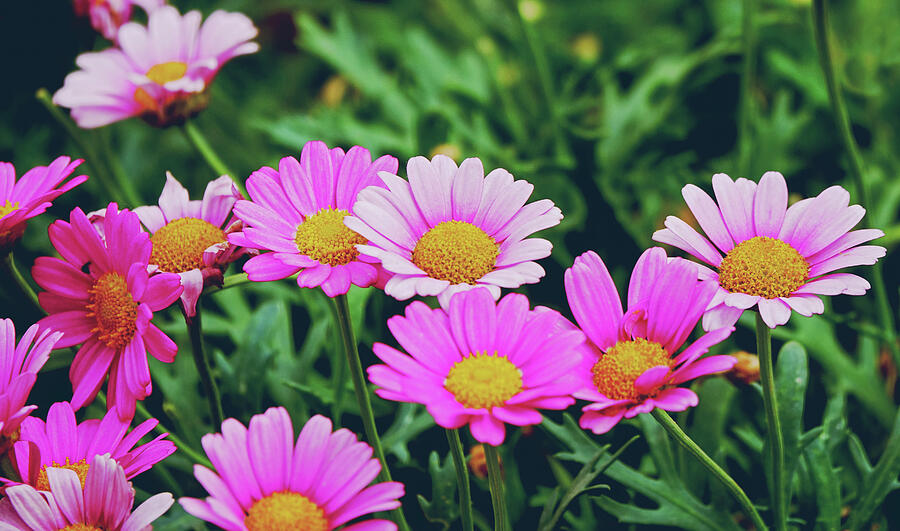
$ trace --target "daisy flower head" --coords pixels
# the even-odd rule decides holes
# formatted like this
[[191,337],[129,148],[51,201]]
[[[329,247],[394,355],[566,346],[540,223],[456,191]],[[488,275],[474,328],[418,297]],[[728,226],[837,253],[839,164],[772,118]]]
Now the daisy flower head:
[[135,493],[121,466],[107,455],[97,455],[92,458],[86,477],[82,478],[73,470],[62,468],[50,468],[47,472],[47,490],[42,492],[30,485],[22,484],[9,487],[5,493],[7,497],[0,501],[0,529],[15,531],[144,531],[151,529],[150,524],[168,511],[175,500],[170,493],[155,494],[133,511]]
[[515,288],[527,283],[537,283],[546,273],[534,260],[549,256],[552,246],[548,240],[526,237],[535,232],[557,225],[563,217],[560,210],[547,198],[526,205],[534,187],[525,180],[515,180],[506,169],[498,168],[485,175],[482,163],[478,158],[465,159],[459,167],[448,156],[436,155],[431,161],[421,156],[410,159],[407,165],[408,182],[389,171],[378,173],[386,187],[369,187],[360,193],[354,216],[346,220],[346,225],[370,241],[357,247],[363,254],[375,257],[392,276],[385,286],[385,293],[403,301],[415,295],[438,296],[441,305],[446,305],[452,294],[478,286],[488,287],[495,300],[499,298],[501,288]]
[[48,490],[47,470],[53,467],[65,468],[76,472],[83,483],[95,456],[104,454],[112,458],[123,468],[126,478],[130,479],[145,471],[174,452],[176,448],[172,441],[164,440],[166,433],[145,444],[136,446],[139,440],[150,432],[159,422],[154,419],[148,419],[129,432],[132,419],[122,420],[114,407],[101,419],[90,419],[77,423],[71,404],[67,402],[57,402],[50,407],[46,421],[33,417],[28,417],[22,422],[19,439],[13,446],[13,465],[19,474],[23,483],[29,484],[40,490]]
[[222,425],[222,432],[203,436],[202,444],[216,471],[195,464],[195,477],[211,495],[205,499],[182,498],[178,501],[188,513],[228,531],[263,531],[287,529],[301,529],[311,531],[329,531],[333,529],[377,531],[397,530],[397,525],[385,520],[367,520],[341,527],[362,515],[398,508],[405,489],[400,482],[387,482],[370,485],[381,470],[381,465],[372,455],[372,448],[347,429],[332,430],[332,421],[320,415],[313,416],[303,427],[295,443],[291,420],[285,408],[275,407],[253,417],[248,429],[235,419],[226,419]]
[[63,334],[49,330],[40,331],[37,324],[31,326],[16,345],[15,328],[11,319],[0,319],[0,460],[17,437],[21,422],[38,406],[32,405],[25,405],[38,373],[49,358],[50,351]]
[[178,274],[164,273],[149,276],[147,270],[152,248],[148,234],[142,230],[137,215],[127,210],[119,210],[115,203],[110,203],[102,219],[104,238],[97,231],[80,208],[72,210],[69,221],[57,220],[48,229],[50,240],[62,258],[38,257],[31,272],[35,282],[46,291],[39,293],[39,303],[49,315],[38,322],[42,327],[60,331],[64,334],[54,347],[61,348],[82,344],[73,361],[69,375],[73,385],[72,406],[77,410],[94,399],[108,373],[108,404],[110,408],[115,405],[122,419],[132,419],[136,400],[142,400],[152,392],[147,352],[162,362],[172,362],[177,352],[177,345],[150,321],[154,311],[162,310],[176,301],[183,291]]
[[698,359],[712,346],[726,339],[735,328],[728,326],[707,333],[676,355],[698,322],[717,289],[713,282],[698,280],[696,265],[683,259],[667,257],[663,249],[656,247],[644,252],[637,262],[631,276],[625,313],[615,285],[603,261],[592,250],[582,254],[565,273],[565,288],[569,305],[578,324],[587,336],[581,364],[576,371],[580,388],[573,396],[592,403],[584,407],[579,425],[598,434],[607,432],[624,417],[630,418],[658,407],[670,411],[681,411],[698,404],[698,397],[694,392],[678,385],[699,376],[729,370],[736,361],[732,356],[714,356]]
[[134,212],[147,230],[151,232],[152,252],[149,261],[151,273],[162,272],[179,274],[184,290],[180,298],[187,317],[195,316],[197,300],[206,285],[221,285],[224,271],[228,264],[241,256],[243,250],[227,241],[227,233],[239,224],[228,220],[235,202],[242,197],[231,178],[224,175],[208,184],[202,200],[189,200],[188,191],[167,171],[167,179],[159,200],[159,206],[142,206],[135,208]]
[[863,217],[866,211],[861,205],[849,205],[850,194],[841,186],[832,186],[813,198],[804,199],[788,207],[788,191],[784,177],[779,172],[766,172],[758,183],[742,178],[733,181],[725,174],[715,174],[711,179],[716,201],[697,186],[690,184],[681,190],[685,201],[707,237],[701,235],[684,221],[674,216],[667,217],[664,229],[655,232],[652,239],[684,250],[717,270],[701,266],[701,274],[720,285],[703,320],[703,327],[708,330],[734,324],[743,312],[756,306],[764,322],[771,328],[785,324],[793,311],[805,316],[823,313],[824,305],[818,295],[863,295],[870,286],[866,280],[853,274],[832,272],[845,267],[873,264],[887,252],[884,247],[861,244],[883,236],[883,231],[876,229],[851,230]]
[[153,126],[163,126],[181,123],[205,108],[208,99],[207,88],[225,62],[237,56],[257,52],[258,44],[249,41],[257,35],[257,30],[249,18],[240,13],[214,11],[202,24],[200,11],[191,11],[182,16],[174,7],[166,5],[149,13],[147,27],[132,21],[122,25],[117,34],[118,47],[79,55],[75,63],[81,69],[67,75],[63,86],[53,97],[54,103],[72,110],[72,117],[82,128],[95,128],[138,115]]
[[165,4],[165,0],[74,0],[74,9],[77,16],[89,16],[92,27],[109,40],[115,41],[119,27],[131,20],[133,6],[138,5],[148,13]]
[[407,354],[381,343],[374,344],[373,351],[385,364],[369,366],[368,371],[369,380],[378,387],[375,394],[387,400],[424,404],[439,426],[456,429],[468,424],[475,440],[495,446],[501,445],[505,437],[505,423],[521,426],[538,424],[543,421],[538,409],[564,409],[575,402],[570,394],[578,389],[578,381],[572,373],[581,360],[578,348],[585,336],[555,311],[545,308],[529,309],[529,300],[522,294],[508,294],[497,303],[486,288],[458,292],[450,300],[448,309],[432,309],[419,300],[407,306],[404,316],[395,316],[388,320],[389,329]]
[[80,175],[65,181],[81,163],[81,159],[73,161],[68,157],[62,156],[56,159],[48,166],[38,166],[28,171],[17,181],[14,166],[10,163],[0,161],[0,255],[6,254],[24,233],[27,220],[44,212],[57,197],[87,180],[87,175]]
[[277,169],[264,167],[254,172],[245,182],[251,199],[238,201],[234,208],[236,216],[244,222],[243,232],[229,235],[229,242],[243,247],[274,251],[251,258],[243,266],[251,281],[265,281],[281,279],[296,274],[299,287],[321,287],[330,298],[346,293],[352,283],[363,288],[374,284],[378,276],[376,260],[361,255],[355,245],[365,243],[367,239],[344,225],[344,218],[354,212],[356,199],[360,190],[371,185],[379,186],[378,171],[397,171],[396,157],[385,155],[373,161],[369,151],[356,145],[345,153],[341,148],[329,148],[322,141],[310,141],[303,146],[299,161],[293,157],[282,158]]

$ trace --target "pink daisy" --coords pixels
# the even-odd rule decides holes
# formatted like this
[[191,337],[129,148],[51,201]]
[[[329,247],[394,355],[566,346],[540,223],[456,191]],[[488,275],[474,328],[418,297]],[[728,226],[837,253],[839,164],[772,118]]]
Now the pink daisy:
[[873,264],[887,252],[884,247],[859,244],[884,236],[878,229],[850,230],[864,217],[865,209],[858,205],[849,205],[849,193],[840,186],[832,186],[815,197],[799,201],[788,208],[788,190],[783,176],[777,172],[766,172],[758,184],[743,178],[733,181],[725,174],[715,174],[711,180],[717,203],[696,185],[686,185],[682,191],[686,203],[709,239],[705,238],[681,219],[670,215],[665,222],[666,228],[653,233],[653,240],[677,247],[716,268],[719,272],[700,266],[702,277],[716,281],[719,287],[703,320],[704,330],[733,325],[744,310],[757,306],[765,323],[772,328],[786,323],[793,311],[805,316],[822,313],[825,305],[817,295],[862,295],[870,286],[866,280],[856,275],[831,272],[846,267]]
[[160,272],[177,273],[184,288],[181,299],[187,317],[195,315],[197,301],[205,285],[222,285],[224,268],[243,254],[243,250],[227,242],[227,233],[239,226],[239,222],[227,222],[234,203],[242,197],[231,178],[224,175],[208,184],[202,200],[189,200],[188,191],[168,172],[167,180],[159,199],[159,206],[141,206],[134,209],[141,222],[152,234],[153,251],[149,261],[151,273]]
[[51,350],[63,333],[45,330],[38,334],[39,327],[36,323],[26,331],[17,346],[14,325],[10,319],[1,319],[0,324],[0,460],[18,436],[19,425],[38,406],[32,405],[26,406],[25,403],[34,384],[38,373],[48,359]]
[[333,297],[347,292],[351,284],[367,288],[376,281],[378,271],[372,259],[360,256],[355,246],[367,240],[344,225],[344,218],[354,212],[357,195],[365,186],[378,185],[377,171],[397,171],[397,159],[386,154],[373,162],[369,150],[355,145],[345,154],[341,148],[328,148],[322,141],[312,141],[303,146],[299,163],[295,157],[281,158],[278,170],[265,166],[249,177],[246,184],[251,201],[239,200],[234,208],[235,213],[245,224],[243,232],[229,235],[229,241],[240,246],[275,251],[249,259],[243,267],[252,281],[263,281],[282,279],[298,273],[297,282],[300,287],[321,287],[328,296]]
[[175,501],[170,493],[161,493],[151,497],[133,511],[135,492],[121,467],[116,461],[104,455],[96,455],[92,460],[86,478],[80,478],[76,472],[62,468],[52,468],[47,471],[48,481],[48,491],[41,492],[29,485],[18,485],[8,488],[6,492],[7,497],[0,502],[0,531],[148,531],[152,522],[167,512]]
[[[332,430],[332,421],[320,415],[313,416],[304,426],[294,445],[294,433],[290,417],[284,408],[273,407],[251,419],[248,429],[235,419],[227,419],[222,425],[222,433],[208,434],[202,438],[203,447],[215,467],[216,473],[198,464],[194,468],[196,478],[211,495],[205,500],[183,497],[178,501],[189,514],[230,531],[265,531],[279,529],[301,529],[311,531],[330,531],[366,514],[398,508],[405,489],[400,482],[387,482],[369,485],[381,470],[380,462],[372,457],[372,448],[346,429]],[[359,522],[340,528],[346,531],[364,531],[396,530],[397,526],[389,521],[376,519]]]
[[81,163],[81,159],[73,161],[68,157],[62,156],[56,159],[48,166],[38,166],[28,171],[16,182],[14,165],[0,161],[0,255],[11,249],[24,232],[27,220],[44,212],[57,197],[87,180],[87,175],[80,175],[63,183]]
[[670,411],[682,411],[699,403],[697,395],[689,389],[676,386],[693,378],[730,369],[736,361],[732,356],[713,356],[699,359],[710,347],[726,339],[735,328],[729,326],[706,333],[676,356],[677,352],[695,327],[716,290],[715,283],[697,280],[696,265],[683,259],[668,259],[663,249],[656,247],[644,252],[637,262],[631,276],[628,293],[628,311],[624,313],[617,289],[605,265],[596,253],[589,251],[579,256],[565,274],[565,288],[570,307],[577,322],[588,338],[581,364],[576,371],[580,388],[573,396],[590,402],[580,420],[581,427],[598,434],[607,432],[624,417],[630,418],[658,407]]
[[63,332],[65,336],[56,343],[56,349],[81,343],[69,373],[73,386],[72,406],[77,409],[92,401],[109,372],[108,403],[110,408],[115,405],[123,420],[133,418],[136,400],[142,400],[152,392],[147,353],[164,362],[173,362],[177,349],[175,343],[150,321],[154,312],[170,306],[182,294],[179,275],[161,272],[148,278],[147,269],[152,247],[148,234],[141,229],[137,215],[127,210],[120,211],[114,202],[106,210],[103,222],[104,239],[99,235],[80,208],[72,210],[69,222],[58,220],[48,230],[51,242],[63,258],[38,257],[32,270],[34,281],[46,291],[39,294],[40,304],[49,315],[39,322],[43,327]]
[[12,455],[13,464],[23,482],[33,486],[39,490],[49,490],[47,480],[47,469],[54,467],[65,468],[76,472],[83,483],[94,456],[106,454],[116,461],[124,470],[126,478],[130,479],[145,471],[174,452],[176,448],[172,442],[164,439],[167,434],[160,435],[148,443],[135,447],[139,440],[150,432],[159,422],[154,419],[148,419],[129,432],[131,420],[122,420],[115,408],[109,410],[103,419],[90,419],[77,423],[71,404],[67,402],[57,402],[50,407],[46,422],[34,417],[29,417],[22,421],[20,439],[14,445]]
[[505,169],[495,169],[485,176],[481,160],[468,158],[459,167],[447,156],[437,155],[430,161],[423,157],[413,157],[407,164],[408,182],[388,171],[378,174],[388,187],[369,187],[361,192],[352,217],[346,220],[347,226],[369,240],[368,244],[356,246],[362,253],[376,258],[394,276],[385,284],[385,293],[403,301],[417,294],[424,296],[436,295],[444,306],[453,293],[477,286],[487,287],[496,300],[500,297],[500,288],[515,288],[527,283],[536,283],[546,273],[534,260],[549,256],[552,246],[548,240],[526,237],[534,232],[557,225],[562,218],[561,212],[550,200],[544,199],[526,205],[534,186],[523,180],[516,180]]
[[502,444],[505,436],[505,423],[521,426],[540,424],[543,418],[537,409],[564,409],[575,402],[571,395],[578,387],[578,380],[572,373],[581,358],[578,349],[585,336],[555,311],[541,307],[530,311],[528,298],[519,294],[509,294],[497,303],[486,288],[457,293],[450,298],[448,310],[430,308],[422,302],[414,302],[407,307],[404,316],[395,316],[388,320],[389,329],[408,355],[382,343],[376,343],[372,349],[385,364],[368,367],[369,380],[379,387],[375,393],[383,399],[424,404],[439,426],[456,429],[468,423],[475,440],[496,446]]
[[258,44],[249,41],[257,35],[257,30],[249,18],[242,14],[215,10],[201,25],[201,12],[191,11],[182,16],[173,6],[163,6],[149,13],[147,28],[133,21],[122,25],[117,34],[118,47],[79,55],[75,63],[82,69],[67,75],[64,85],[52,98],[55,104],[72,109],[72,117],[82,128],[94,128],[138,115],[152,125],[161,126],[180,123],[205,108],[208,98],[206,89],[224,63],[236,56],[257,52]]
[[74,9],[77,16],[89,16],[92,27],[109,40],[115,41],[119,27],[131,20],[133,6],[138,5],[148,13],[165,4],[165,0],[74,0]]

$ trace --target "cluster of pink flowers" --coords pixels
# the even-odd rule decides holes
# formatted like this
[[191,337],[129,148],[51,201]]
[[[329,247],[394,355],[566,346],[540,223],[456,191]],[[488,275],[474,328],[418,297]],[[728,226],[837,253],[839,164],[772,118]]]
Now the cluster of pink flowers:
[[[8,458],[15,477],[2,477],[6,495],[0,503],[2,529],[144,529],[175,502],[169,493],[156,494],[135,510],[131,480],[177,450],[164,433],[144,444],[137,443],[158,426],[152,418],[130,429],[138,402],[153,392],[148,354],[165,363],[174,361],[179,347],[151,320],[177,301],[190,324],[205,287],[221,286],[228,264],[249,255],[242,265],[251,282],[295,278],[298,287],[321,288],[330,298],[344,295],[353,287],[377,287],[398,300],[435,296],[437,308],[417,300],[386,322],[399,348],[376,342],[372,349],[382,363],[368,367],[368,377],[381,399],[424,404],[438,425],[452,429],[468,426],[474,439],[496,447],[504,442],[507,427],[541,424],[541,410],[562,410],[584,400],[580,426],[599,435],[623,420],[659,408],[679,412],[698,404],[698,396],[683,383],[732,368],[734,357],[706,353],[730,336],[742,311],[756,308],[768,327],[784,325],[794,311],[807,317],[825,311],[820,295],[863,294],[870,286],[861,277],[835,270],[874,263],[886,253],[883,247],[862,244],[883,235],[878,229],[852,230],[866,212],[839,186],[789,206],[786,182],[778,172],[767,172],[758,183],[717,174],[711,179],[714,199],[695,185],[685,186],[683,196],[705,237],[684,220],[670,216],[652,238],[685,251],[705,264],[667,255],[661,247],[648,248],[633,267],[625,307],[604,261],[593,251],[584,252],[564,274],[564,287],[574,323],[550,307],[533,307],[525,295],[501,291],[539,282],[546,273],[536,261],[551,255],[551,242],[531,235],[559,224],[563,214],[549,198],[529,202],[535,187],[500,167],[486,173],[480,159],[410,158],[403,179],[395,156],[375,157],[360,145],[345,151],[314,140],[273,168],[264,166],[248,177],[246,198],[228,175],[209,182],[201,200],[190,200],[188,191],[169,173],[156,206],[121,209],[116,203],[87,214],[79,208],[49,226],[49,238],[59,257],[38,257],[32,271],[45,317],[17,341],[12,321],[0,320],[0,458]],[[248,428],[231,417],[201,442],[215,470],[196,464],[194,474],[210,497],[179,500],[186,512],[228,530],[287,529],[397,529],[388,520],[353,521],[371,513],[398,508],[405,488],[398,482],[372,483],[382,468],[369,445],[318,414],[305,423],[296,440],[289,412],[277,406],[252,417]],[[76,2],[76,6],[116,47],[78,57],[79,71],[70,74],[54,98],[83,127],[97,127],[136,115],[157,126],[184,122],[206,105],[208,85],[226,60],[256,51],[256,29],[246,15],[216,11],[202,23],[199,12],[183,14],[159,1]],[[55,198],[88,179],[70,176],[80,162],[61,157],[16,179],[12,164],[0,163],[0,255],[7,256],[25,231],[26,220],[44,212]],[[34,417],[27,398],[51,350],[80,345],[69,370],[72,399],[51,405],[44,421]],[[100,419],[76,420],[75,412],[94,401],[106,382],[108,412]],[[147,11],[147,26],[129,21],[133,2]],[[705,332],[687,344],[698,322]]]

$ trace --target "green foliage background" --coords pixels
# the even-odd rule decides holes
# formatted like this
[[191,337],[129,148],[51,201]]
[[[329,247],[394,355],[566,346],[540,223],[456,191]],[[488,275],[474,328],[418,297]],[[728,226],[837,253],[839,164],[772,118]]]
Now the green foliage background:
[[[406,0],[382,1],[200,0],[172,2],[182,10],[219,8],[247,13],[260,29],[261,52],[226,64],[211,89],[211,105],[195,122],[241,179],[262,165],[273,165],[312,138],[347,147],[354,144],[399,157],[403,175],[406,158],[442,150],[483,158],[487,169],[500,166],[535,184],[534,198],[552,198],[567,217],[543,235],[555,243],[543,283],[522,289],[534,302],[567,312],[561,276],[576,255],[593,248],[609,265],[622,288],[633,264],[667,214],[687,217],[679,189],[689,182],[707,188],[716,171],[756,179],[766,170],[782,171],[796,196],[810,196],[835,183],[854,191],[816,54],[809,3],[801,0],[731,1],[572,1]],[[872,479],[871,465],[885,449],[897,407],[897,369],[884,349],[872,294],[831,300],[825,315],[807,319],[796,315],[776,333],[777,367],[793,481],[795,525],[803,529],[841,529],[842,508],[853,508]],[[511,429],[504,450],[512,516],[527,530],[570,484],[582,466],[593,471],[602,444],[617,449],[635,434],[643,435],[596,479],[610,486],[576,498],[560,524],[572,529],[681,527],[688,529],[736,529],[743,524],[731,499],[650,420],[636,419],[599,438],[578,429],[574,407],[567,415],[552,414],[532,435]],[[335,397],[331,361],[341,354],[327,298],[285,282],[229,289],[207,297],[205,327],[229,414],[245,421],[271,404],[287,406],[297,427],[314,412],[327,413]],[[873,204],[866,205],[872,225],[885,229],[887,289],[895,311],[897,307],[897,256],[900,153],[896,127],[900,113],[900,3],[880,0],[856,2],[831,1],[834,47],[855,135],[862,148]],[[0,10],[4,78],[0,86],[0,159],[14,162],[19,173],[62,154],[83,156],[33,96],[38,87],[57,90],[80,52],[108,46],[62,1],[4,3]],[[445,440],[423,408],[375,400],[376,411],[396,477],[408,485],[404,508],[414,529],[445,529],[455,523],[454,483]],[[765,426],[758,388],[713,378],[697,384],[701,405],[678,418],[692,436],[738,480],[756,502],[767,503],[761,456]],[[132,119],[84,135],[125,168],[146,204],[155,202],[169,169],[198,197],[213,174],[177,128],[158,130]],[[155,388],[147,407],[196,449],[203,434],[211,431],[180,315],[173,310],[159,319],[184,351],[173,365],[152,364]],[[25,271],[37,255],[52,253],[45,227],[77,205],[88,211],[105,206],[110,197],[95,178],[58,201],[48,213],[32,221],[16,256]],[[405,306],[372,290],[350,292],[365,365],[374,362],[370,344],[391,339],[383,323]],[[153,472],[135,482],[138,489],[202,496],[183,456],[166,460],[167,473]],[[43,374],[32,396],[42,409],[71,395],[65,369]],[[4,282],[0,316],[14,318],[20,332],[38,318]],[[885,529],[899,527],[896,473],[882,487],[891,492],[873,519]],[[754,350],[751,321],[718,351]],[[203,528],[176,507],[157,529]],[[491,521],[486,483],[476,482],[474,491],[482,525]],[[362,433],[347,386],[343,425]],[[746,4],[757,6],[749,24],[741,17]],[[80,168],[90,175],[99,161],[89,160]]]

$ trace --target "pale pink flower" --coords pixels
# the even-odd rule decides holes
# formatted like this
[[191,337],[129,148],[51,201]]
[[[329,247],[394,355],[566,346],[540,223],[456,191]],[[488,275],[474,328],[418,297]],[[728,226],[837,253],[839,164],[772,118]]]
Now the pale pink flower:
[[793,311],[805,316],[823,313],[824,305],[819,295],[863,295],[870,286],[866,280],[853,274],[832,272],[847,267],[873,264],[887,252],[884,247],[860,244],[884,236],[879,229],[850,230],[864,217],[865,209],[859,205],[849,205],[850,194],[841,186],[832,186],[813,198],[804,199],[788,207],[788,192],[784,177],[779,172],[766,172],[758,184],[742,177],[733,182],[726,174],[715,174],[711,180],[717,203],[705,192],[691,183],[681,190],[685,201],[707,237],[701,235],[683,220],[670,215],[665,221],[666,228],[655,232],[652,239],[684,250],[719,271],[699,266],[702,277],[716,282],[719,287],[703,320],[703,327],[708,330],[734,324],[745,310],[758,307],[761,317],[770,328],[785,324]]
[[77,16],[89,16],[93,28],[111,41],[115,41],[120,27],[131,20],[133,8],[136,4],[148,13],[165,4],[165,0],[74,0],[74,9]]

